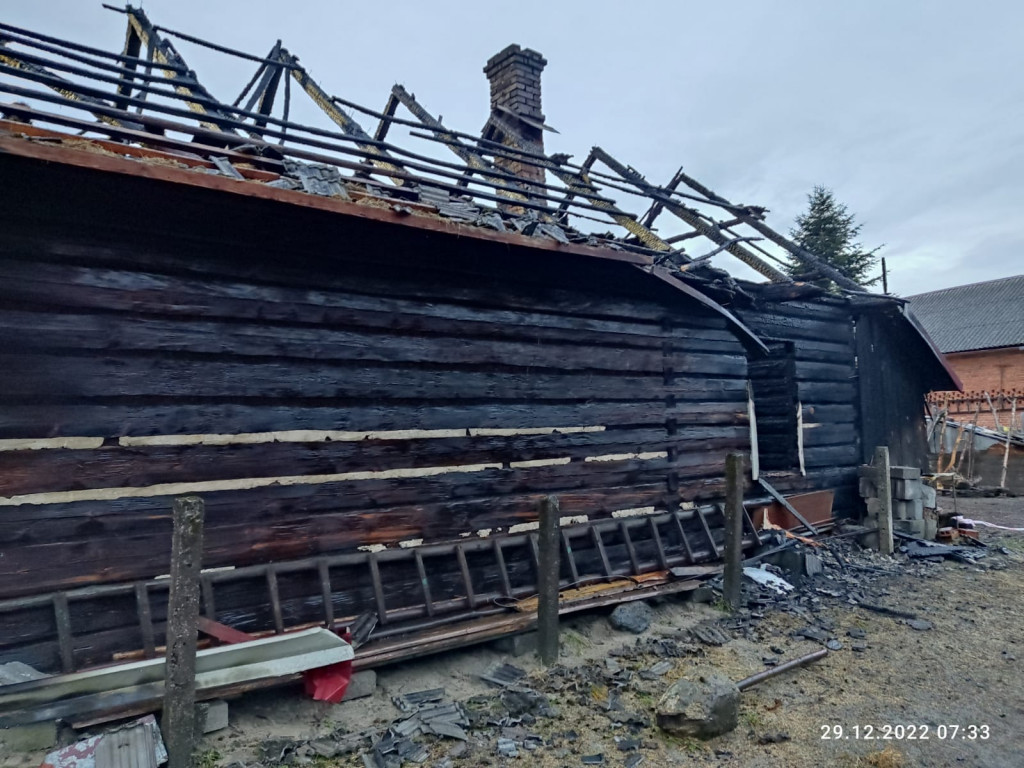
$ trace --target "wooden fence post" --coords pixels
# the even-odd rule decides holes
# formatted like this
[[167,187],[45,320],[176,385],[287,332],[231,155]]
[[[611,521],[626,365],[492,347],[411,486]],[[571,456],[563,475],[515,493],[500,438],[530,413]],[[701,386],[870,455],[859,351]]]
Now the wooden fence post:
[[539,512],[538,555],[539,566],[538,581],[538,654],[543,664],[550,666],[557,662],[559,653],[559,597],[560,549],[560,507],[557,497],[548,496],[540,502]]
[[732,611],[740,607],[741,597],[742,565],[742,535],[745,456],[739,453],[729,453],[726,458],[726,498],[725,507],[723,596]]
[[204,502],[198,495],[173,499],[173,530],[167,629],[167,645],[162,729],[169,756],[168,768],[191,768],[196,741],[195,704],[195,673],[203,542]]

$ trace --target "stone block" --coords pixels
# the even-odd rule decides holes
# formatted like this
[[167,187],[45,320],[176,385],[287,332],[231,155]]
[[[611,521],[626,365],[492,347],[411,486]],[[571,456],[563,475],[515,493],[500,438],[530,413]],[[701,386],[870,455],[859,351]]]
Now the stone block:
[[211,700],[196,704],[196,721],[197,729],[202,735],[218,731],[228,727],[229,721],[229,711],[228,702],[224,700]]
[[55,721],[4,728],[0,728],[0,755],[9,755],[19,753],[27,753],[52,748],[57,744],[57,725]]
[[636,634],[641,634],[649,628],[654,615],[652,609],[641,601],[634,601],[618,605],[609,616],[609,620],[614,628]]
[[923,538],[929,540],[933,540],[937,537],[938,521],[934,519],[930,519],[926,518],[924,521],[924,531]]
[[898,479],[913,480],[919,480],[921,477],[921,472],[919,468],[914,467],[892,466],[890,468],[890,478],[894,480]]
[[377,686],[377,673],[373,670],[365,670],[354,673],[342,701],[347,701],[355,699],[364,698],[373,695]]
[[733,681],[719,673],[705,671],[702,675],[692,670],[688,675],[674,682],[658,702],[656,713],[658,726],[672,735],[684,737],[712,738],[735,729],[738,723],[738,713],[740,693]]

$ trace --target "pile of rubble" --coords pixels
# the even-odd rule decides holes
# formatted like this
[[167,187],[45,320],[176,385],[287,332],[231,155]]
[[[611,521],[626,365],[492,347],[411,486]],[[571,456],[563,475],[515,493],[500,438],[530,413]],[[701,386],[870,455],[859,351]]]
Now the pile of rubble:
[[[947,561],[969,567],[1000,568],[1007,550],[974,542],[954,547],[905,537],[894,556],[882,555],[857,543],[864,529],[851,528],[824,539],[801,539],[781,534],[745,563],[742,606],[683,629],[651,631],[652,609],[641,602],[620,607],[608,618],[617,630],[636,633],[636,639],[596,659],[557,665],[533,674],[503,662],[479,676],[495,691],[454,703],[441,687],[394,697],[395,717],[388,725],[356,733],[338,732],[314,740],[265,742],[262,766],[311,764],[321,759],[349,756],[351,764],[368,768],[397,768],[411,764],[443,768],[504,763],[515,758],[539,761],[543,755],[567,765],[611,765],[637,768],[655,751],[667,749],[658,729],[701,736],[712,732],[673,730],[671,712],[684,711],[693,697],[712,697],[717,707],[718,733],[736,726],[739,694],[745,681],[734,682],[699,663],[710,651],[740,637],[765,648],[762,660],[766,673],[787,662],[776,627],[761,624],[773,613],[787,613],[800,618],[792,638],[819,643],[824,652],[863,653],[870,649],[868,632],[855,626],[842,631],[828,609],[853,607],[900,620],[914,630],[929,631],[933,624],[909,609],[891,579],[897,573],[929,577]],[[711,603],[718,602],[718,578],[712,578],[690,598]],[[756,734],[761,745],[786,741],[786,733]]]
[[[902,534],[896,534],[901,545],[892,557],[860,545],[856,540],[864,535],[858,527],[844,533],[821,539],[789,539],[776,546],[767,545],[767,552],[746,562],[745,574],[752,576],[754,561],[762,561],[759,569],[775,576],[784,586],[752,578],[744,584],[744,605],[722,624],[736,636],[759,642],[757,623],[771,610],[793,614],[807,622],[808,626],[797,634],[833,650],[842,650],[845,640],[834,635],[830,620],[820,614],[823,608],[836,605],[847,605],[905,620],[912,628],[921,629],[923,623],[916,614],[892,604],[892,577],[902,574],[928,577],[937,565],[949,560],[975,566],[989,554],[989,548],[977,540],[965,538],[962,546],[943,545]],[[852,637],[851,650],[862,651],[867,647],[862,637]],[[1008,554],[1008,550],[999,549],[996,554]]]

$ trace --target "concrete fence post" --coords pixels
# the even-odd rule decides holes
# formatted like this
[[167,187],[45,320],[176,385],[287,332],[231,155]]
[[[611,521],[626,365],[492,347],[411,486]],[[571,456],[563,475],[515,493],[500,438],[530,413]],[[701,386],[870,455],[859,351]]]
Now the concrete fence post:
[[876,484],[879,504],[879,510],[877,522],[878,531],[879,551],[884,554],[891,555],[894,551],[892,505],[892,489],[889,450],[887,446],[878,446],[875,451],[874,460],[874,467],[877,474]]

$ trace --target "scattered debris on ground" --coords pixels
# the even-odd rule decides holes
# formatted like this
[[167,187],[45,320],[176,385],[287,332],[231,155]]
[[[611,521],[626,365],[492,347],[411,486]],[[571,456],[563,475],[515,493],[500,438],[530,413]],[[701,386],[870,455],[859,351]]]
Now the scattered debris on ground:
[[[785,592],[747,580],[741,609],[727,614],[716,602],[670,599],[645,607],[649,627],[637,634],[598,614],[565,621],[561,663],[543,670],[531,654],[512,658],[482,647],[379,670],[380,687],[373,698],[337,705],[306,701],[275,690],[233,703],[234,727],[206,739],[206,767],[247,768],[312,765],[365,768],[502,766],[516,764],[545,766],[600,765],[634,768],[675,765],[814,766],[1015,765],[1017,732],[1024,713],[1019,697],[1017,604],[1024,584],[1024,536],[986,530],[980,557],[915,556],[899,549],[892,557],[859,547],[856,536],[837,535],[808,543],[793,541],[757,564],[795,587]],[[841,727],[848,736],[870,724],[876,731],[885,725],[930,725],[933,738],[880,744],[862,739],[825,739],[823,729]],[[673,727],[670,714],[685,712],[709,689],[714,695],[702,706],[702,717],[721,720],[717,734]],[[827,656],[813,666],[790,670],[740,694],[737,683],[816,651]],[[952,723],[988,727],[989,739],[939,741],[934,728]]]

